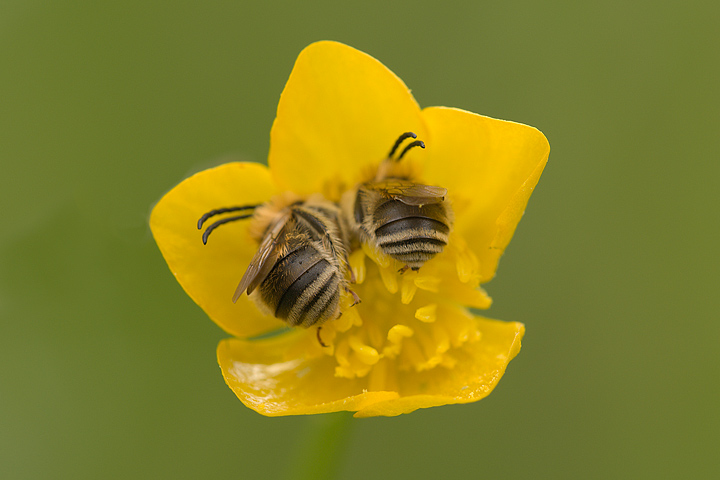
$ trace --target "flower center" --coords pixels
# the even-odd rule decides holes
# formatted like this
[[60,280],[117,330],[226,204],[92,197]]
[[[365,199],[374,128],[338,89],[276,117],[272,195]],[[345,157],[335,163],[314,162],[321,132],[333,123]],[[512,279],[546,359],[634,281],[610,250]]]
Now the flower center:
[[435,368],[453,368],[456,362],[453,351],[466,343],[479,341],[481,335],[474,319],[466,307],[488,308],[492,300],[479,287],[479,263],[460,236],[453,235],[445,251],[428,262],[418,271],[398,272],[404,265],[367,246],[352,253],[350,263],[356,278],[356,283],[349,286],[362,298],[362,303],[352,307],[352,297],[347,295],[343,297],[342,315],[339,319],[326,322],[318,333],[318,343],[323,342],[322,353],[336,359],[335,376],[349,379],[368,377],[368,390],[386,390],[393,387],[397,371],[423,371]]

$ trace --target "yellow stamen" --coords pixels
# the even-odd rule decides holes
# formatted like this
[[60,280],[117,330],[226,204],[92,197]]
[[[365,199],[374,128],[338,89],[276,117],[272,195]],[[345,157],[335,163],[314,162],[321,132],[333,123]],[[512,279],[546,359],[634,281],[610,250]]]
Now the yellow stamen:
[[335,376],[351,379],[366,377],[367,387],[374,392],[390,389],[398,370],[421,372],[440,367],[451,369],[457,362],[457,355],[452,350],[481,337],[473,315],[459,305],[489,306],[491,300],[479,287],[477,259],[462,241],[457,245],[428,262],[418,271],[397,272],[403,265],[365,244],[349,256],[349,263],[355,275],[356,284],[351,287],[364,301],[352,307],[352,295],[343,295],[341,302],[342,317],[328,322],[322,326],[321,335],[323,346],[317,341],[307,351],[307,355],[334,355],[336,359]]
[[354,274],[355,278],[356,284],[361,284],[364,282],[366,274],[365,258],[366,256],[363,249],[358,249],[352,253],[349,257],[349,262]]
[[467,246],[464,240],[458,235],[453,235],[449,243],[448,248],[456,257],[456,267],[458,278],[461,283],[476,282],[479,278],[480,264],[475,254]]
[[406,305],[410,303],[414,297],[418,287],[414,282],[414,278],[417,274],[414,272],[406,272],[402,279],[401,290],[401,303]]
[[414,333],[413,329],[405,325],[397,324],[392,327],[388,332],[387,338],[391,342],[396,344],[400,344],[403,338],[411,337]]
[[393,326],[388,332],[387,337],[389,343],[383,349],[383,356],[389,358],[394,358],[398,356],[402,350],[402,345],[403,339],[413,336],[414,332],[411,328],[404,325],[398,325]]
[[435,276],[425,275],[418,275],[414,281],[415,285],[420,289],[436,293],[439,291],[439,287],[441,279]]
[[361,319],[357,308],[353,307],[347,307],[343,312],[341,317],[331,322],[328,322],[328,326],[332,326],[336,331],[341,332],[345,332],[355,325],[362,325],[362,319]]
[[391,268],[385,267],[381,267],[380,272],[383,283],[388,291],[393,294],[398,292],[398,288],[397,273]]
[[442,293],[448,298],[455,301],[460,304],[476,308],[485,309],[489,308],[492,303],[492,300],[482,288],[472,288],[467,285],[457,283],[453,286],[453,282],[448,282],[447,288],[444,288]]
[[376,349],[364,344],[360,339],[360,338],[354,335],[350,335],[348,341],[349,345],[355,353],[358,359],[367,365],[374,365],[380,360],[380,356]]
[[354,354],[349,357],[351,365],[350,369],[353,376],[352,378],[360,378],[365,376],[372,370],[372,365],[369,365],[362,361],[357,355],[358,354]]
[[418,308],[415,312],[415,318],[421,321],[427,323],[431,323],[436,321],[437,315],[437,304],[431,304]]

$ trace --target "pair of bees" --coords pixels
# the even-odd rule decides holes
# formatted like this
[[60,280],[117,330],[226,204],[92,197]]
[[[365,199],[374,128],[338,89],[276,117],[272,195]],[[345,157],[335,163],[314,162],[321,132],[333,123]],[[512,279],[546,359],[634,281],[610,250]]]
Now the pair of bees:
[[424,142],[417,140],[410,142],[397,157],[393,158],[400,145],[409,138],[417,138],[413,132],[406,132],[398,138],[386,159],[380,165],[373,181],[362,183],[344,194],[340,206],[316,194],[304,200],[287,195],[264,204],[221,208],[205,213],[198,222],[199,230],[210,217],[231,212],[252,212],[223,218],[208,226],[201,238],[206,245],[210,233],[219,226],[232,221],[252,218],[251,233],[260,246],[236,289],[233,303],[244,293],[255,295],[256,302],[264,311],[293,326],[310,327],[340,316],[340,297],[344,291],[353,295],[356,305],[361,299],[348,287],[354,280],[347,255],[362,242],[405,265],[400,271],[417,270],[446,247],[452,220],[452,211],[445,199],[447,192],[445,188],[414,183],[410,179],[393,173],[394,167],[411,148],[418,147],[425,148]]

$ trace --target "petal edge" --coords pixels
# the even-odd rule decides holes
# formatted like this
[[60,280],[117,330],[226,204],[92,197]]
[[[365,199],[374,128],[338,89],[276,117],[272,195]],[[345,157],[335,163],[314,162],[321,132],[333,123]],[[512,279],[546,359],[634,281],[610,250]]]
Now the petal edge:
[[230,223],[217,230],[204,246],[201,240],[201,233],[197,228],[197,222],[201,215],[213,208],[262,203],[268,200],[276,191],[267,168],[262,164],[237,162],[226,164],[200,172],[184,180],[160,199],[151,212],[150,227],[156,242],[171,271],[187,294],[207,313],[209,317],[228,333],[241,337],[258,335],[285,325],[275,318],[262,315],[252,301],[245,296],[241,297],[236,304],[232,304],[232,294],[257,247],[247,234],[247,222]]
[[402,133],[411,130],[423,137],[425,130],[419,107],[402,80],[376,59],[347,45],[330,41],[323,41],[309,45],[299,55],[280,98],[276,118],[272,126],[269,163],[273,176],[280,187],[301,194],[320,192],[336,200],[338,184],[341,188],[351,188],[367,170],[384,159],[396,138]]
[[543,134],[535,128],[518,123],[494,119],[455,108],[439,107],[430,107],[421,111],[431,134],[425,169],[426,181],[448,188],[448,195],[455,208],[456,228],[467,241],[478,257],[481,267],[481,282],[487,282],[494,276],[498,261],[513,234],[533,190],[547,161],[549,153],[549,143]]

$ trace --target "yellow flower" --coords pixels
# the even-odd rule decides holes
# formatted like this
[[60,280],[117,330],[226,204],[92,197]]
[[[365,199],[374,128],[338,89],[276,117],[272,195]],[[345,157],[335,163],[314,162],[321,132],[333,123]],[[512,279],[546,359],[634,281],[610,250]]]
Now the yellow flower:
[[[478,285],[491,279],[547,160],[550,148],[544,135],[534,128],[441,106],[421,109],[401,80],[374,58],[337,42],[318,42],[301,51],[282,94],[271,133],[269,168],[254,163],[229,163],[188,178],[162,198],[153,210],[150,222],[153,234],[173,274],[193,300],[222,328],[235,337],[221,342],[216,353],[226,382],[245,405],[267,416],[355,411],[357,416],[397,415],[426,407],[476,401],[488,395],[502,376],[509,361],[518,353],[525,326],[473,316],[468,307],[487,309],[492,301]],[[400,264],[366,247],[352,252],[350,260],[357,282],[351,286],[363,302],[350,308],[351,298],[342,298],[342,318],[324,323],[322,330],[298,328],[267,336],[285,325],[279,319],[263,315],[245,294],[234,305],[232,295],[258,245],[250,239],[246,222],[228,223],[204,247],[195,223],[203,213],[217,207],[263,203],[288,190],[304,197],[317,192],[334,201],[378,167],[396,138],[405,131],[415,132],[428,148],[411,150],[402,161],[417,182],[445,187],[456,216],[448,247],[416,272],[399,273]]]

